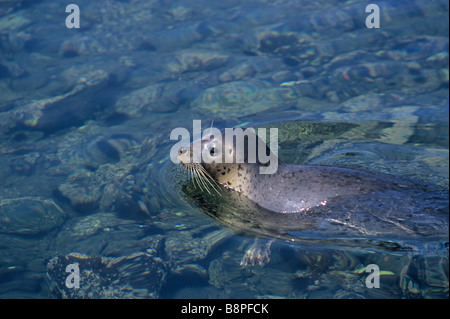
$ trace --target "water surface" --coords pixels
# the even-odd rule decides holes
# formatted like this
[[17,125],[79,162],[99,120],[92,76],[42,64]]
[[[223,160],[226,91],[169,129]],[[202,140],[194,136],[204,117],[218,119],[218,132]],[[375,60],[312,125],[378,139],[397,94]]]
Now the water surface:
[[[217,128],[254,126],[280,127],[280,158],[286,162],[332,165],[368,170],[414,181],[434,189],[448,191],[448,25],[448,1],[380,1],[380,29],[366,28],[366,2],[356,1],[210,1],[76,1],[80,9],[80,29],[66,28],[66,1],[17,1],[0,2],[0,298],[281,298],[448,298],[448,239],[413,240],[388,238],[378,241],[313,243],[278,239],[271,245],[271,259],[263,266],[242,267],[239,263],[258,235],[209,216],[204,207],[190,197],[190,182],[169,159],[169,151],[175,142],[168,139],[174,127],[192,128],[192,120],[200,119],[205,129],[213,123]],[[76,262],[80,269],[80,289],[67,288],[65,266]],[[366,288],[367,265],[378,264],[380,271],[380,288]],[[448,212],[448,196],[430,200],[430,206]]]

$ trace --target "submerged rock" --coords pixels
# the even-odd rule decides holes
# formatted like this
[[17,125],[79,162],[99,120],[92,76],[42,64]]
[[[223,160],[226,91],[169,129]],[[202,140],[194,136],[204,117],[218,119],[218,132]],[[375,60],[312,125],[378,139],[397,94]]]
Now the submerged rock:
[[59,174],[65,174],[65,180],[59,184],[58,190],[61,195],[70,200],[73,207],[78,211],[89,211],[98,208],[104,211],[110,211],[121,212],[123,217],[131,217],[134,213],[146,216],[151,215],[146,206],[147,200],[138,184],[136,175],[140,169],[147,166],[156,152],[154,139],[147,137],[142,140],[122,131],[119,126],[114,130],[109,130],[110,134],[103,134],[105,128],[90,121],[90,123],[67,134],[59,144],[57,154],[62,164],[58,168]]
[[[77,253],[72,253],[65,256],[58,256],[51,259],[48,263],[48,270],[47,274],[51,285],[52,290],[59,294],[63,299],[83,299],[116,298],[126,299],[135,298],[149,298],[154,299],[159,297],[159,292],[166,278],[166,265],[158,258],[144,252],[138,252],[127,256],[117,257],[91,257]],[[71,272],[66,272],[67,265],[76,265],[79,270],[79,288],[70,288],[66,281]]]
[[0,200],[0,233],[21,234],[28,234],[32,235],[42,233],[48,231],[61,225],[65,218],[66,217],[64,212],[53,200],[34,197],[20,197],[22,198],[6,199]]
[[199,108],[224,118],[241,117],[258,113],[273,108],[279,108],[295,102],[296,98],[295,92],[291,88],[279,87],[271,87],[268,82],[257,80],[249,81],[237,81],[225,83],[214,87],[209,88],[203,91],[198,98],[193,101],[191,105],[192,108]]
[[128,94],[123,96],[116,102],[115,107],[116,113],[125,114],[130,117],[137,117],[149,112],[164,113],[175,112],[183,102],[183,98],[181,97],[183,89],[184,89],[180,82],[169,82],[164,84],[153,84],[134,91]]
[[35,101],[23,106],[19,106],[12,110],[4,113],[0,121],[3,132],[8,132],[15,129],[25,128],[45,131],[49,131],[66,127],[72,125],[81,123],[86,120],[92,115],[94,111],[99,109],[98,102],[94,98],[103,87],[107,84],[108,76],[106,72],[102,70],[98,70],[79,78],[77,85],[72,90],[65,94]]
[[227,55],[222,54],[208,51],[195,50],[186,50],[180,52],[175,55],[175,60],[170,62],[168,66],[169,71],[175,73],[179,73],[191,71],[206,71],[215,69],[225,64],[229,59]]

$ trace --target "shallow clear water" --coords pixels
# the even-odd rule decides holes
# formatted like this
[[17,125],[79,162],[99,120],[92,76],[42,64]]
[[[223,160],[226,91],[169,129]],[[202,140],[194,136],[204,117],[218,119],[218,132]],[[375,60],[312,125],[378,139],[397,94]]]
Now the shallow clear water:
[[[241,224],[243,203],[221,203],[196,189],[177,166],[170,162],[169,151],[176,141],[170,139],[171,130],[181,126],[192,132],[193,119],[202,120],[202,127],[278,127],[280,132],[279,155],[285,162],[342,166],[377,172],[418,183],[436,191],[427,193],[427,208],[431,213],[448,212],[448,49],[448,1],[380,1],[380,29],[366,28],[366,4],[359,1],[212,1],[77,1],[80,11],[80,28],[66,28],[66,1],[0,1],[0,298],[407,298],[448,298],[448,235],[429,238],[367,238],[354,240],[300,235],[301,240],[255,229],[259,221]],[[243,267],[240,263],[257,238],[261,250],[273,238],[265,264]],[[80,271],[80,289],[66,286],[66,265],[77,264]],[[379,267],[380,288],[368,288],[366,284],[371,263]]]

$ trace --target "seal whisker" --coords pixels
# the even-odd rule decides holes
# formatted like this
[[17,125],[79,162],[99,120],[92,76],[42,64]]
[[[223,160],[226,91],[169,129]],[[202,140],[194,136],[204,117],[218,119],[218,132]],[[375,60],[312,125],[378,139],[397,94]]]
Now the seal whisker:
[[217,182],[202,165],[198,165],[190,163],[184,164],[184,166],[189,178],[193,180],[193,185],[201,190],[206,190],[211,195],[210,189],[212,188],[216,193],[220,195],[220,189]]
[[202,184],[207,192],[210,194],[211,194],[211,193],[208,188],[208,187],[205,182],[205,179],[207,179],[204,173],[200,170],[198,170],[197,173],[199,178],[202,183]]
[[204,188],[210,195],[212,193],[210,192],[208,187],[205,182],[204,179],[203,175],[200,175],[199,173],[198,177]]
[[219,193],[217,182],[214,179],[203,166],[200,166],[201,169],[200,170],[201,173],[204,178],[213,189],[220,195],[220,191]]
[[193,166],[192,169],[192,171],[196,174],[193,177],[194,183],[196,183],[199,189],[202,190],[203,190],[203,181],[202,181],[197,167]]
[[189,179],[193,179],[193,173],[191,167],[187,166],[185,166],[187,174]]
[[197,178],[198,175],[197,174],[195,168],[191,168],[192,178],[194,185],[198,185],[195,187],[197,187],[201,190],[202,188]]
[[199,177],[200,175],[206,190],[211,194],[211,192],[209,192],[209,188],[207,184],[208,184],[218,193],[219,193],[216,188],[214,184],[210,181],[211,178],[207,172],[203,169],[202,169],[198,171],[199,175]]
[[191,171],[189,167],[185,166],[185,170],[187,174],[189,179],[193,178],[192,177]]
[[199,169],[197,165],[193,165],[191,168],[191,169],[193,173],[193,179],[194,185],[197,184],[197,187],[201,190],[205,190],[209,192],[209,190],[207,186],[204,182],[203,180],[203,176],[200,173]]
[[189,178],[189,171],[187,167],[183,165],[183,174]]

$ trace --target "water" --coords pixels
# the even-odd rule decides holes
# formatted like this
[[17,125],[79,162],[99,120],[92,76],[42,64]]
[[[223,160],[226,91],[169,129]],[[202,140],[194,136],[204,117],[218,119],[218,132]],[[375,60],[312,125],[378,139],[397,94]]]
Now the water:
[[[288,162],[332,165],[364,169],[414,181],[443,193],[428,202],[430,211],[448,211],[448,104],[448,1],[380,1],[381,28],[366,29],[365,3],[358,1],[212,1],[76,1],[80,9],[80,29],[66,29],[66,1],[0,1],[0,298],[253,298],[448,298],[448,238],[377,238],[329,240],[296,240],[255,230],[252,223],[241,225],[234,219],[215,218],[211,202],[200,194],[169,159],[169,151],[175,142],[168,139],[173,128],[184,127],[191,131],[193,119],[201,119],[204,129],[212,124],[218,128],[242,126],[280,127],[280,158]],[[263,253],[269,239],[270,260],[263,260],[264,265],[243,267],[239,264],[251,246]],[[65,266],[76,263],[80,269],[80,289],[67,288]],[[380,268],[380,288],[367,288],[367,267],[373,263]],[[224,217],[239,215],[240,206],[217,206]]]

